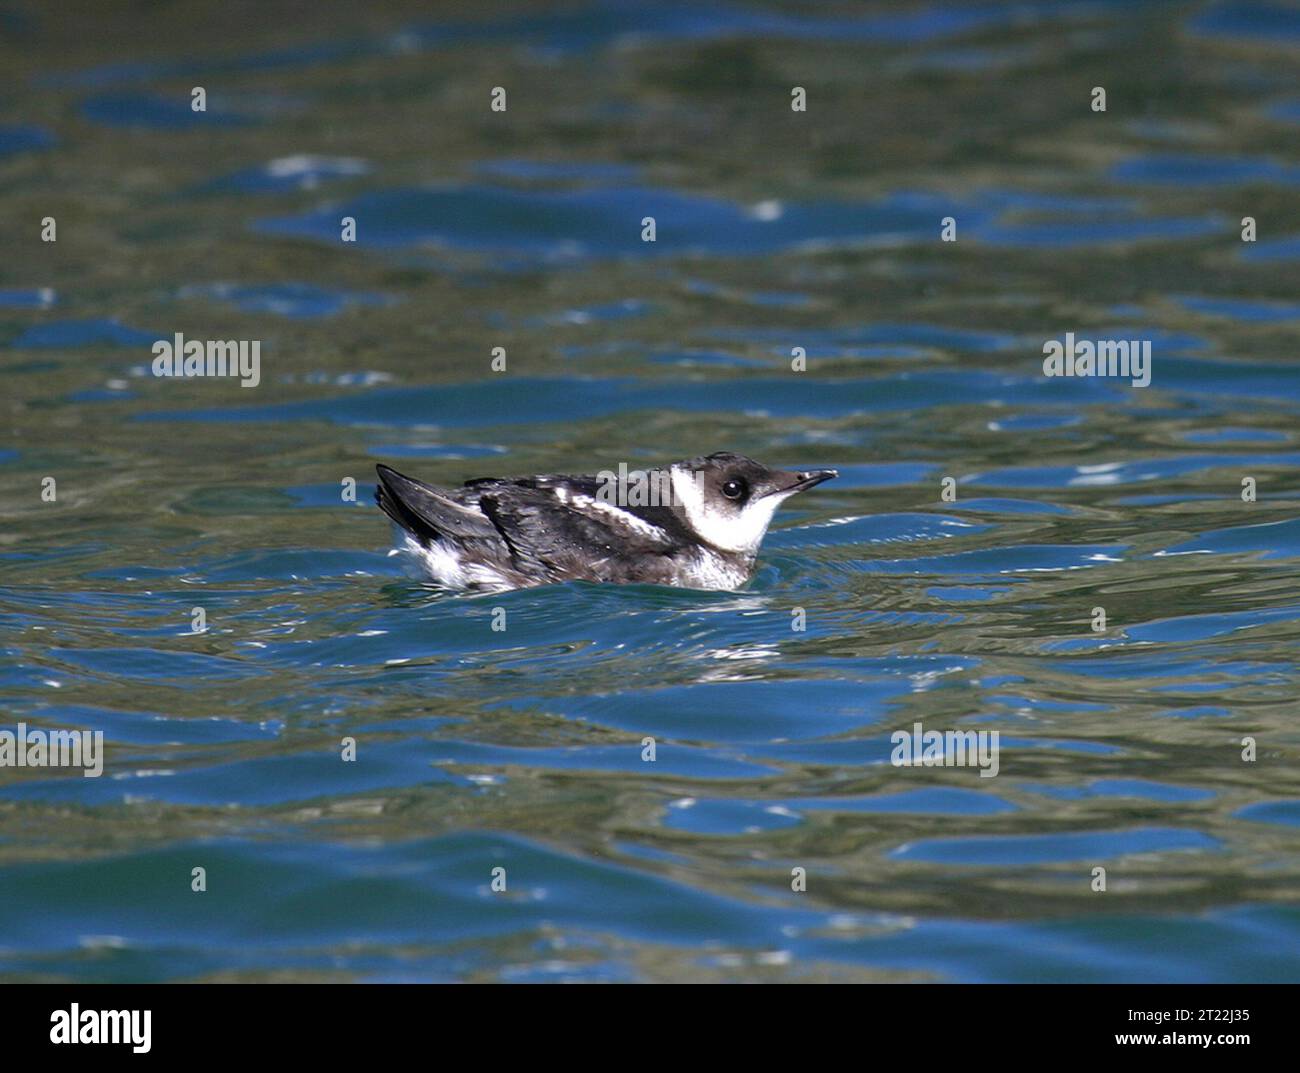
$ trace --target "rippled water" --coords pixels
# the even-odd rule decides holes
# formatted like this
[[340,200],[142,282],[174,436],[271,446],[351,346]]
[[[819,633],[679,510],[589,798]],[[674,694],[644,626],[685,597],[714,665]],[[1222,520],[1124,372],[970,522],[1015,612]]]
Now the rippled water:
[[[178,5],[75,22],[20,3],[0,18],[12,88],[0,111],[0,199],[8,238],[0,275],[2,720],[104,732],[104,777],[0,767],[0,972],[9,979],[1000,980],[1300,980],[1300,668],[1300,366],[1298,9],[1271,4],[739,4],[491,5],[447,22],[413,6],[322,5],[310,29]],[[843,476],[787,505],[745,592],[710,593],[572,585],[479,598],[433,594],[403,576],[370,495],[376,460],[435,481],[654,463],[722,448],[777,464],[839,467]],[[262,341],[261,385],[150,376],[151,342],[174,335]],[[1153,383],[1042,376],[1042,344],[1065,335],[1152,341]],[[891,732],[924,727],[1000,731],[1000,771],[891,766]],[[357,243],[339,242],[340,217],[357,219]],[[507,112],[489,110],[492,86],[508,89]]]

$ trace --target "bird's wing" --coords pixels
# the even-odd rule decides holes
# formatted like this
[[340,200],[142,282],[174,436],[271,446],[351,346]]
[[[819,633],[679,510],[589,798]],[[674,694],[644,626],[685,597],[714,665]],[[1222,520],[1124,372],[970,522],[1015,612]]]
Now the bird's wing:
[[380,482],[375,494],[378,505],[396,522],[421,540],[435,539],[444,535],[460,540],[498,538],[497,530],[491,521],[473,506],[456,502],[452,493],[405,476],[385,465],[377,465]]
[[671,543],[654,527],[615,507],[606,508],[578,487],[547,481],[540,485],[530,482],[482,482],[477,488],[480,508],[498,529],[519,569],[555,579],[600,576],[606,571],[638,562],[645,556],[664,555]]

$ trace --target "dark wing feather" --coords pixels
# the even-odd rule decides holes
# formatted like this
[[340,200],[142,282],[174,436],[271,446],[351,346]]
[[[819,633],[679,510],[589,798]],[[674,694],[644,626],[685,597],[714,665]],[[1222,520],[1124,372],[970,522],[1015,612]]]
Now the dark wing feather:
[[452,493],[405,476],[384,465],[377,465],[380,483],[376,490],[376,500],[381,509],[394,521],[423,542],[445,536],[461,541],[487,539],[497,542],[499,537],[494,525],[476,510],[455,502]]
[[659,581],[670,574],[665,545],[564,505],[549,487],[535,487],[525,483],[501,482],[479,487],[479,506],[500,532],[509,547],[515,567],[528,574],[554,580],[575,578]]

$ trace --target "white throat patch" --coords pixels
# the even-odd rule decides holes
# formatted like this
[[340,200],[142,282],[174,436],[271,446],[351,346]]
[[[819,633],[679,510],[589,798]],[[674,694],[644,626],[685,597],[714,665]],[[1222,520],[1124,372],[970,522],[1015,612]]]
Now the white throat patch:
[[777,507],[791,493],[770,495],[749,503],[738,513],[723,507],[717,510],[705,496],[702,483],[687,469],[674,465],[670,470],[674,499],[682,508],[690,528],[705,541],[723,550],[751,555],[756,554]]

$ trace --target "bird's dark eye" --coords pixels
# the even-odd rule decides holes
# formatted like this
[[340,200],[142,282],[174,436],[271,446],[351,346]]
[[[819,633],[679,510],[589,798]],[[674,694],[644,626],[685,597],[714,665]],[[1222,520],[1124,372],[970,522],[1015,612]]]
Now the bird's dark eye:
[[723,495],[730,499],[737,500],[743,498],[747,491],[747,487],[744,481],[739,479],[731,479],[723,484],[722,489]]

